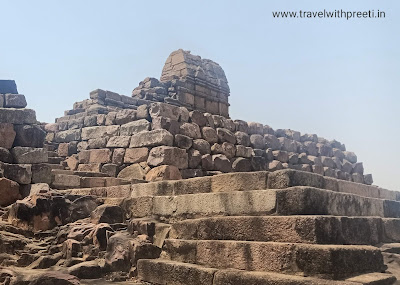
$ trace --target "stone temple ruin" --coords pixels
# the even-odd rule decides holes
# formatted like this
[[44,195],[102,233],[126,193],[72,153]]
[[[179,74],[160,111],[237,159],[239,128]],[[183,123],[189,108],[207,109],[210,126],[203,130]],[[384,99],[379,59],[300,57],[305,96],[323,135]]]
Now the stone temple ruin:
[[372,176],[364,173],[363,164],[340,142],[287,129],[276,129],[264,124],[230,119],[228,98],[230,91],[224,71],[217,63],[194,55],[187,51],[177,50],[168,57],[160,79],[146,78],[127,96],[100,89],[90,92],[90,98],[76,103],[53,123],[46,124],[38,122],[34,111],[26,108],[25,96],[18,93],[15,81],[0,80],[0,284],[67,284],[175,284],[179,285],[344,284],[395,284],[398,272],[400,233],[400,192],[373,186]]

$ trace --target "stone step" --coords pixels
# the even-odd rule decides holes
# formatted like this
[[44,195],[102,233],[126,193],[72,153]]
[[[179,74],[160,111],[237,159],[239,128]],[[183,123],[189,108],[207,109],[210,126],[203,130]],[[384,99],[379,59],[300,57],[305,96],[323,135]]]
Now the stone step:
[[241,270],[227,269],[219,270],[215,268],[205,267],[193,264],[160,259],[142,259],[138,261],[138,278],[143,281],[153,284],[194,285],[264,285],[268,284],[285,285],[358,285],[363,284],[386,285],[390,285],[394,283],[396,279],[393,275],[379,273],[365,274],[354,277],[359,278],[354,281],[346,280],[334,281],[336,280],[326,280],[317,278],[288,275],[270,272],[245,271]]
[[381,252],[378,248],[370,246],[350,245],[322,245],[295,243],[238,241],[200,240],[202,241],[189,240],[167,239],[165,241],[163,257],[171,260],[201,265],[203,266],[221,269],[226,269],[230,268],[242,270],[276,272],[290,274],[304,274],[307,276],[317,276],[332,279],[344,278],[356,274],[375,272],[382,272],[386,269]]
[[372,216],[396,218],[400,218],[400,202],[373,198],[362,197],[357,195],[319,189],[310,187],[299,186],[280,190],[262,190],[190,194],[174,196],[145,196],[126,199],[124,206],[131,217],[150,217],[154,216],[173,221],[191,218],[197,218],[214,216],[273,215],[323,215],[346,216]]
[[116,185],[118,186],[102,187],[84,188],[80,188],[72,189],[68,190],[68,193],[74,195],[80,195],[85,196],[87,195],[108,198],[125,198],[129,197],[131,189],[131,185]]
[[339,192],[353,194],[365,197],[376,198],[396,201],[400,200],[400,192],[388,190],[381,188],[332,178],[313,173],[287,169],[269,173],[264,171],[257,172],[230,173],[211,176],[172,181],[164,181],[135,185],[132,189],[132,197],[147,196],[159,196],[163,195],[172,196],[190,194],[220,192],[242,191],[270,189],[284,189],[296,186],[307,186]]
[[376,245],[380,243],[387,243],[400,242],[400,238],[399,234],[400,230],[400,219],[384,219],[376,217],[346,217],[324,216],[238,216],[234,217],[214,217],[186,220],[172,224],[169,237],[175,239],[210,240],[264,241],[319,244]]
[[118,178],[110,177],[82,177],[78,175],[74,174],[54,174],[52,185],[51,184],[52,188],[63,190],[67,189],[84,188],[103,187],[107,187],[130,184],[130,182],[126,180]]

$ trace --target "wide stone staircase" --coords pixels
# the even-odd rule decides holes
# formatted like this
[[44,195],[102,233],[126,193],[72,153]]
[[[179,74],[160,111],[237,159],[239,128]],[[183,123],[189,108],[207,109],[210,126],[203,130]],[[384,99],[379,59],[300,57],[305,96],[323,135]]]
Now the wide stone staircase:
[[[227,174],[186,180],[132,185],[130,198],[124,200],[125,207],[129,212],[133,221],[148,218],[164,222],[163,226],[156,227],[155,236],[162,239],[166,237],[160,259],[143,259],[138,261],[138,276],[140,280],[154,284],[343,284],[394,284],[396,278],[389,273],[385,273],[386,267],[381,250],[377,247],[383,243],[399,242],[400,236],[400,211],[397,192],[369,186],[333,179],[310,173],[290,170],[284,170],[271,173],[264,172]],[[170,224],[169,234],[165,229],[165,223]]]

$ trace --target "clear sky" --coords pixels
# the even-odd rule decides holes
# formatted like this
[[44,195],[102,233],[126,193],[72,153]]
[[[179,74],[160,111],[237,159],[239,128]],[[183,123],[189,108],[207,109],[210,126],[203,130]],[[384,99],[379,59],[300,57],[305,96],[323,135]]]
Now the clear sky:
[[[16,79],[20,94],[26,94],[29,107],[35,109],[39,120],[49,122],[63,115],[64,110],[71,109],[74,102],[87,99],[91,90],[101,88],[127,95],[147,76],[159,78],[164,62],[171,51],[182,48],[217,62],[224,68],[231,88],[231,118],[264,123],[276,128],[288,128],[304,132],[315,133],[328,139],[336,139],[346,144],[348,150],[354,151],[363,162],[367,173],[373,173],[376,185],[400,190],[400,121],[400,1],[231,1],[126,1],[74,0],[64,1],[0,0],[1,22],[0,39],[0,79]],[[320,11],[324,9],[353,11],[376,10],[386,11],[386,19],[277,19],[272,17],[272,11]]]

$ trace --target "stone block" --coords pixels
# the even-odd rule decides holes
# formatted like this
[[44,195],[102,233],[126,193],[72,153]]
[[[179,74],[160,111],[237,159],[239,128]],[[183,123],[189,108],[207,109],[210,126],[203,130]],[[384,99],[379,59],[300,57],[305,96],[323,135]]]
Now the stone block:
[[179,107],[168,104],[162,103],[152,103],[150,106],[149,113],[152,118],[162,116],[162,117],[166,117],[171,119],[177,121],[179,120],[180,114],[181,111]]
[[36,114],[34,110],[28,109],[24,109],[4,108],[0,108],[0,123],[23,124],[35,124],[37,123],[36,118]]
[[113,164],[121,165],[123,162],[125,153],[125,149],[123,148],[118,148],[113,150],[112,161]]
[[161,165],[150,170],[146,175],[146,180],[149,181],[155,181],[174,180],[178,180],[183,179],[179,170],[176,166],[168,165]]
[[354,163],[353,166],[352,173],[357,173],[363,175],[364,171],[363,163],[361,162],[356,162],[358,163]]
[[166,146],[161,146],[151,149],[147,162],[151,166],[168,165],[172,165],[177,167],[180,169],[184,169],[188,167],[188,155],[184,149],[174,147]]
[[115,120],[115,124],[120,125],[122,125],[136,120],[136,110],[132,110],[127,109],[123,110],[122,110],[116,113]]
[[217,128],[217,132],[218,138],[220,143],[227,142],[233,144],[237,143],[236,142],[236,137],[234,133],[227,129],[223,128]]
[[31,168],[32,170],[32,183],[42,183],[51,184],[51,175],[52,167],[50,164],[44,163],[42,164],[33,164]]
[[232,164],[232,170],[235,172],[248,172],[252,170],[252,165],[250,160],[242,157],[239,157],[234,160]]
[[373,183],[373,181],[372,174],[368,174],[364,175],[364,183],[368,185],[372,185]]
[[283,169],[283,166],[281,162],[277,160],[272,160],[274,161],[269,162],[267,166],[267,169],[270,171],[274,171]]
[[243,145],[236,145],[236,152],[235,156],[238,157],[250,158],[252,155],[252,151],[253,151],[251,147],[247,147]]
[[112,177],[116,177],[118,173],[118,165],[110,163],[111,164],[104,164],[101,168],[101,173],[107,174],[108,176]]
[[32,170],[31,165],[27,164],[10,164],[5,163],[1,164],[3,165],[4,176],[9,179],[15,181],[20,184],[30,184],[32,180]]
[[207,120],[203,113],[197,110],[196,110],[189,112],[190,121],[191,123],[195,123],[196,124],[200,127],[202,127],[206,126],[207,122]]
[[130,148],[140,147],[147,146],[151,147],[152,146],[172,146],[174,137],[171,133],[165,130],[161,129],[162,130],[155,130],[146,132],[142,132],[134,135],[131,137]]
[[20,94],[5,94],[4,97],[4,107],[9,108],[25,108],[27,105],[27,103],[24,95]]
[[264,134],[265,145],[266,143],[266,148],[271,148],[273,150],[280,150],[281,148],[281,144],[277,137],[273,135],[267,134],[265,136]]
[[198,125],[193,123],[183,123],[180,127],[180,134],[185,135],[194,139],[199,139],[202,137],[201,134],[200,129]]
[[37,125],[15,125],[14,127],[16,134],[15,140],[14,142],[14,146],[34,147],[38,148],[43,147],[43,144],[46,136],[46,132],[40,127]]
[[87,140],[92,139],[109,137],[118,136],[120,130],[120,126],[96,126],[92,127],[87,127],[82,129],[82,140]]
[[202,135],[202,138],[206,140],[207,142],[211,144],[219,142],[218,141],[218,136],[216,130],[210,127],[203,127],[201,131]]
[[69,130],[63,131],[56,133],[55,140],[56,142],[60,143],[64,142],[79,141],[81,138],[81,130],[79,129],[75,129],[73,130]]
[[13,145],[16,135],[13,124],[9,123],[0,123],[0,147],[8,149],[10,149]]
[[110,149],[92,149],[94,150],[90,150],[89,164],[90,163],[109,163],[111,162],[111,158],[112,152]]
[[264,133],[263,128],[264,130],[264,126],[262,124],[254,122],[248,122],[248,131],[249,135],[256,134],[258,134],[263,135]]
[[[290,152],[296,152],[298,151],[296,141],[289,139],[285,137],[279,137],[278,139],[281,145],[281,149]],[[271,147],[267,145],[269,144],[266,145],[269,147]]]
[[15,202],[19,199],[21,198],[20,191],[19,187],[20,188],[18,183],[9,179],[5,178],[0,178],[0,206],[4,207],[9,205]]
[[0,80],[0,93],[3,94],[8,94],[6,93],[14,94],[18,94],[17,87],[17,86],[14,80]]
[[233,171],[232,170],[232,164],[231,162],[225,155],[221,154],[214,154],[216,155],[212,155],[212,161],[214,168],[214,170],[220,171],[225,173]]
[[15,162],[19,164],[29,164],[44,163],[48,162],[48,155],[47,151],[42,148],[19,147],[14,147],[11,151],[12,154]]
[[236,143],[240,145],[246,146],[246,147],[250,146],[250,138],[248,134],[244,132],[240,131],[238,131],[235,133],[236,139]]
[[250,137],[250,142],[252,147],[256,149],[265,149],[266,145],[266,143],[262,135],[258,134],[252,134]]
[[107,144],[109,138],[105,137],[100,137],[98,138],[90,139],[87,141],[88,145],[88,149],[94,149],[105,148]]
[[[11,163],[13,162],[13,157],[11,153],[8,149],[1,147],[0,148],[0,162]],[[0,171],[1,173],[1,168]]]
[[149,153],[149,151],[147,147],[142,147],[140,148],[130,148],[126,149],[124,159],[124,163],[136,163],[148,161],[147,160]]
[[346,151],[344,151],[345,159],[352,163],[356,163],[357,161],[357,157],[354,152]]
[[183,149],[187,149],[191,148],[193,143],[193,139],[187,136],[179,134],[176,134],[175,137],[174,144],[175,146]]
[[101,168],[101,164],[99,163],[92,163],[90,164],[79,164],[77,170],[77,171],[84,172],[100,172]]
[[126,136],[120,135],[122,136],[115,136],[110,138],[107,143],[106,147],[109,148],[125,148],[129,147],[131,137],[130,136]]
[[279,150],[275,150],[277,151],[273,151],[273,155],[274,159],[279,161],[283,163],[285,163],[289,162],[289,156],[288,152]]
[[122,178],[128,180],[144,180],[147,172],[146,171],[139,163],[137,163],[126,167],[120,171],[117,177],[120,178]]
[[141,119],[136,121],[131,122],[121,125],[120,135],[123,136],[131,136],[131,135],[146,131],[149,131],[151,128],[151,123],[145,119]]
[[209,143],[206,140],[202,139],[195,139],[193,142],[193,149],[198,150],[202,155],[206,154],[210,154],[211,152],[211,147]]

